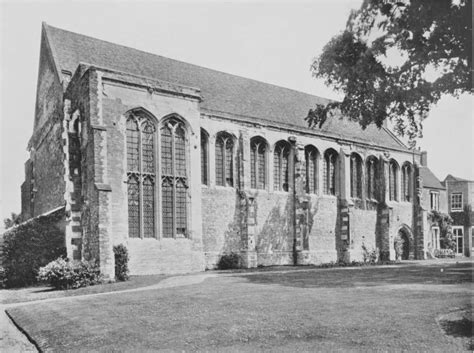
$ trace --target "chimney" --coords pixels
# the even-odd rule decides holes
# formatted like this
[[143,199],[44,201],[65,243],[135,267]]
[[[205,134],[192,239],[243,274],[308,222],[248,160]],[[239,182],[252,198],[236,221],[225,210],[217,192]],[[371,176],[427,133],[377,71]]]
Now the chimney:
[[428,160],[427,159],[427,151],[422,151],[421,154],[421,159],[420,164],[425,167],[427,167]]

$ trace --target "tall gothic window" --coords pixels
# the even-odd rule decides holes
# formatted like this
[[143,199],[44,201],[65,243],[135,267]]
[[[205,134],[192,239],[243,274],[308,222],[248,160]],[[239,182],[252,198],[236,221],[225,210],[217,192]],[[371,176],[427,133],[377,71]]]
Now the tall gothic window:
[[233,173],[233,154],[234,142],[233,138],[229,133],[222,132],[217,135],[216,140],[216,148],[215,152],[216,160],[216,184],[223,186],[234,186]]
[[402,184],[401,186],[402,196],[402,201],[409,202],[411,201],[411,196],[410,191],[411,187],[411,169],[410,165],[407,163],[402,166],[402,176],[401,180]]
[[156,127],[151,119],[141,114],[131,114],[128,118],[126,124],[127,154],[128,208],[129,237],[138,238],[148,238],[155,237],[155,228],[156,190],[155,186],[156,182],[155,166],[156,134]]
[[289,164],[290,146],[288,142],[284,141],[279,141],[275,146],[273,155],[274,159],[274,190],[281,191],[288,191],[289,187]]
[[398,173],[398,166],[396,162],[392,160],[389,163],[389,200],[394,201],[398,200],[397,199],[397,193]]
[[267,143],[263,138],[259,137],[255,137],[250,140],[251,154],[251,188],[256,189],[266,189],[266,157]]
[[175,118],[170,118],[162,124],[160,136],[161,138],[161,170],[162,214],[162,229],[163,237],[187,237],[187,192],[188,188],[186,148],[186,134],[184,124],[179,120]]
[[367,198],[375,200],[376,198],[376,180],[378,176],[377,173],[377,159],[374,157],[370,157],[367,159],[366,168],[366,180],[367,194]]
[[318,189],[318,150],[313,146],[309,145],[305,147],[306,172],[306,192],[312,194],[316,194]]
[[201,143],[201,184],[206,185],[208,185],[209,181],[208,172],[208,137],[207,133],[203,130],[201,129],[200,141]]
[[362,161],[361,157],[357,154],[353,153],[350,158],[350,176],[351,198],[362,198]]
[[325,152],[324,159],[324,168],[323,172],[324,182],[324,193],[328,195],[336,195],[336,166],[338,158],[337,157],[337,152],[331,149]]

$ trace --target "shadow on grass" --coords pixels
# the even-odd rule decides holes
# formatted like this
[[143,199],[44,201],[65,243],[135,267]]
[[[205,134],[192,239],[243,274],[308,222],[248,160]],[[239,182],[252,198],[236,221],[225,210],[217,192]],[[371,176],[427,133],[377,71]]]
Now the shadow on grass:
[[276,284],[286,286],[305,288],[333,288],[366,287],[385,285],[434,284],[439,285],[468,283],[472,283],[472,263],[458,263],[454,264],[433,266],[418,266],[414,265],[392,268],[356,267],[358,268],[344,269],[319,270],[300,272],[278,273],[261,273],[249,275],[242,274],[242,277],[253,283],[264,284]]

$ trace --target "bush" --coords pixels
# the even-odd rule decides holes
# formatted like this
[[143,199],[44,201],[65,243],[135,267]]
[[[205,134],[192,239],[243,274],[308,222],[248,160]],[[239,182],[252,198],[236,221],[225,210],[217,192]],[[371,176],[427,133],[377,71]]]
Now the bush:
[[101,282],[100,270],[98,266],[92,262],[82,261],[70,261],[67,259],[59,258],[39,269],[39,273],[37,279],[42,282],[46,282],[57,289],[74,289],[91,285],[97,284]]
[[377,263],[379,255],[379,249],[377,248],[369,250],[363,242],[362,246],[363,254],[363,259],[364,263],[374,264]]
[[115,276],[116,280],[121,281],[125,281],[129,279],[129,272],[128,265],[129,257],[127,248],[123,244],[119,244],[113,248],[115,259]]
[[394,246],[396,258],[396,260],[398,260],[402,258],[404,242],[405,242],[404,239],[397,234],[395,238],[394,239]]
[[48,215],[37,217],[10,229],[4,233],[3,256],[3,264],[5,271],[6,285],[9,287],[16,287],[29,285],[35,283],[38,273],[39,268],[46,265],[51,261],[61,256],[65,256],[66,252],[64,234],[57,226],[64,218],[64,208]]
[[0,288],[5,288],[6,286],[6,272],[4,268],[5,267],[0,266]]
[[240,268],[241,266],[241,258],[239,254],[232,252],[231,253],[222,255],[217,265],[219,270],[236,269]]

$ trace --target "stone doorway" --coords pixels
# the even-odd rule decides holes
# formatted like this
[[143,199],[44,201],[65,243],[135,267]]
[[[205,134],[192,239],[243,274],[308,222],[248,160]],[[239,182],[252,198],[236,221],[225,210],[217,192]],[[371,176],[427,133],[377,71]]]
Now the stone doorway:
[[406,230],[402,228],[403,229],[400,229],[398,233],[399,237],[403,240],[403,243],[401,257],[402,260],[407,260],[409,259],[410,249],[410,238]]

